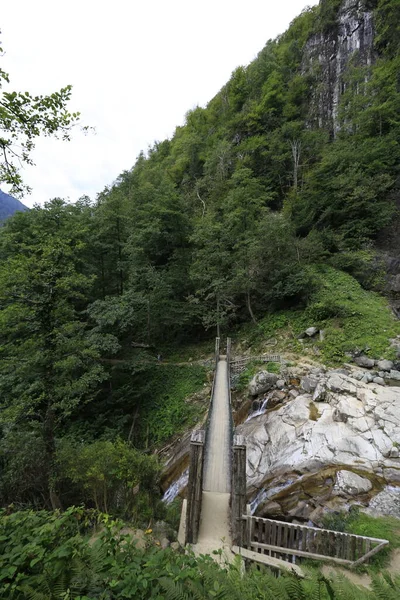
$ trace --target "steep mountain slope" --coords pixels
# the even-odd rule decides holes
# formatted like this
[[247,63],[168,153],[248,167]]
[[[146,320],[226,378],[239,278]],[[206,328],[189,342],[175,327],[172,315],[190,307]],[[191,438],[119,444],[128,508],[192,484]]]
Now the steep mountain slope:
[[[228,82],[206,107],[188,111],[185,126],[177,128],[172,139],[158,142],[100,196],[101,210],[112,214],[120,224],[112,252],[121,269],[116,274],[113,260],[104,264],[103,281],[112,294],[124,284],[125,291],[149,299],[155,295],[155,272],[159,289],[163,286],[165,306],[157,309],[161,328],[168,333],[172,299],[174,307],[175,322],[200,321],[207,327],[218,322],[223,326],[242,319],[257,320],[260,315],[283,304],[300,305],[306,303],[310,285],[307,266],[317,262],[327,262],[356,276],[365,287],[375,286],[378,279],[372,250],[378,236],[396,219],[396,204],[399,200],[400,128],[400,93],[397,82],[400,67],[399,40],[400,4],[395,0],[321,0],[319,6],[305,9],[284,34],[268,42],[251,65],[236,68]],[[143,311],[143,333],[148,325]]]
[[18,211],[25,211],[30,210],[18,200],[0,190],[0,222],[11,216]]

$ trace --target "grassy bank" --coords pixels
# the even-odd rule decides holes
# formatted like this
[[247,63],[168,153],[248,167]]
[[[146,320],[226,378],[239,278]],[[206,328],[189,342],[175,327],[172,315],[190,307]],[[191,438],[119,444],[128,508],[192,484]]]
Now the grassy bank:
[[[287,352],[299,355],[309,354],[327,364],[337,364],[346,360],[346,353],[358,349],[375,358],[394,358],[393,352],[389,344],[389,339],[400,334],[400,322],[393,314],[386,298],[372,291],[366,290],[350,275],[328,266],[321,266],[312,270],[313,283],[307,306],[302,310],[286,310],[268,314],[255,325],[249,324],[234,332],[234,339],[241,349],[250,348],[252,353],[274,351]],[[324,330],[324,341],[317,338],[302,340],[297,339],[298,335],[311,325]]]

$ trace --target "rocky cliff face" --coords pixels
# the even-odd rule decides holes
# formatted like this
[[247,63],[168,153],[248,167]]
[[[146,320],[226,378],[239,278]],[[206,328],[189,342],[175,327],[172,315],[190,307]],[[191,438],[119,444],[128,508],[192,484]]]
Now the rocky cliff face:
[[359,66],[365,66],[371,64],[375,57],[373,48],[374,28],[372,11],[366,9],[364,0],[344,0],[339,10],[337,21],[330,31],[323,31],[312,36],[307,43],[302,64],[302,72],[307,75],[311,75],[313,82],[309,115],[309,122],[325,128],[334,136],[339,131],[338,108],[340,99],[346,88],[346,78],[350,65]]

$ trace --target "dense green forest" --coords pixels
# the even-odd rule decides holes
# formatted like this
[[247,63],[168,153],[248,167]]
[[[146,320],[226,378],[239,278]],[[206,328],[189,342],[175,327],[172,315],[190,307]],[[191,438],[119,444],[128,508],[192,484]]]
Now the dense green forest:
[[[185,404],[184,399],[200,390],[208,379],[204,365],[157,364],[157,354],[172,356],[178,346],[212,339],[217,325],[226,333],[249,323],[257,329],[270,317],[278,322],[282,310],[300,311],[317,321],[354,316],[353,310],[334,300],[336,287],[348,303],[351,294],[358,299],[364,290],[383,291],[381,264],[375,258],[374,242],[397,217],[400,195],[400,3],[396,0],[360,0],[360,5],[372,11],[375,28],[371,62],[364,64],[355,50],[346,71],[335,127],[315,118],[315,93],[323,84],[323,74],[317,66],[306,68],[307,44],[313,35],[329,41],[336,35],[339,0],[322,0],[319,6],[304,10],[278,39],[268,41],[251,65],[236,68],[229,80],[207,106],[189,111],[171,139],[157,142],[95,199],[82,198],[73,205],[59,198],[9,219],[0,230],[0,503],[3,507],[53,509],[80,504],[141,522],[166,515],[159,499],[159,464],[152,452],[175,434],[197,422],[202,407]],[[328,357],[340,361],[353,342],[346,334]],[[375,312],[387,310],[380,299]],[[379,351],[383,354],[385,343],[379,339]]]

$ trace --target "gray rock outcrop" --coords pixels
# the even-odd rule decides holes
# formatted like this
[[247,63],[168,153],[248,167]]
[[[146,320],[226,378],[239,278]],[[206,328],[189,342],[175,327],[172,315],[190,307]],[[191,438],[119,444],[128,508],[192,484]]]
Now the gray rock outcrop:
[[302,505],[301,514],[307,514],[322,506],[335,509],[355,499],[366,503],[386,485],[400,485],[400,463],[398,448],[400,444],[400,388],[363,383],[343,373],[329,372],[320,375],[313,394],[319,398],[317,415],[311,394],[288,395],[289,401],[278,408],[238,427],[238,433],[245,436],[247,441],[247,479],[249,496],[256,499],[254,506],[259,505],[259,514],[268,514],[268,507],[279,505],[281,514],[290,514],[302,501],[308,508]]
[[345,75],[351,61],[357,66],[368,66],[375,60],[374,41],[374,30],[372,10],[366,10],[365,3],[360,0],[344,0],[340,6],[337,21],[337,26],[328,31],[323,31],[310,37],[306,44],[302,65],[302,72],[310,75],[317,79],[318,84],[313,86],[309,106],[309,123],[328,128],[335,136],[340,128],[338,113],[340,98],[345,91],[348,84]]
[[377,368],[381,371],[385,372],[390,371],[393,369],[393,362],[388,360],[381,360],[377,362]]
[[362,355],[355,358],[354,361],[358,366],[368,368],[373,368],[375,364],[375,360],[368,357],[364,355]]
[[256,374],[250,382],[249,385],[249,392],[251,396],[256,396],[264,393],[272,389],[275,385],[279,379],[278,375],[263,370]]

